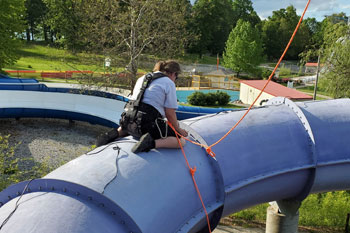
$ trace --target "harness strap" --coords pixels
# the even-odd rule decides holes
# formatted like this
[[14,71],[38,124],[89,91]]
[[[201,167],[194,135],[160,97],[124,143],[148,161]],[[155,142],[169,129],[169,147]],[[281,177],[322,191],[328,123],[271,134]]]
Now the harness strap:
[[150,105],[142,102],[141,101],[145,92],[145,91],[153,80],[163,77],[168,77],[162,73],[149,73],[145,75],[145,76],[139,93],[136,100],[130,100],[126,104],[120,120],[120,124],[123,129],[127,130],[129,134],[138,137],[142,137],[142,131],[141,127],[144,117],[149,121],[154,122],[154,120],[158,118],[162,118],[162,116],[157,109]]
[[142,86],[138,95],[135,101],[134,100],[134,105],[133,105],[135,109],[134,113],[133,118],[135,118],[138,111],[138,107],[139,107],[144,95],[146,89],[148,88],[152,81],[153,81],[159,78],[164,77],[168,77],[168,76],[162,73],[147,73],[145,76],[144,80],[142,84]]
[[138,95],[135,101],[135,105],[133,106],[139,106],[139,104],[143,98],[145,91],[148,88],[152,81],[153,81],[159,78],[164,77],[168,77],[168,76],[162,73],[147,73],[145,76],[145,78],[142,84],[142,86]]

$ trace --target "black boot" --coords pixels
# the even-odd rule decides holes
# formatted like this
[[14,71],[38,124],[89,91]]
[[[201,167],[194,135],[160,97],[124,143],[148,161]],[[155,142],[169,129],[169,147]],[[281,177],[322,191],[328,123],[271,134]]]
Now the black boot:
[[116,127],[108,132],[100,135],[97,139],[96,146],[98,147],[109,143],[116,140],[119,136],[118,130]]
[[133,153],[146,152],[150,151],[151,149],[155,148],[155,141],[149,133],[145,133],[140,139],[140,141],[135,144],[131,150]]

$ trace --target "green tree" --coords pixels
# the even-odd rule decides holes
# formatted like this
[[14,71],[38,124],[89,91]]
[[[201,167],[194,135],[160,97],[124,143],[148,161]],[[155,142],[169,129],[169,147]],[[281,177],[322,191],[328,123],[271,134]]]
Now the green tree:
[[198,53],[201,55],[209,51],[212,54],[222,53],[224,49],[226,41],[231,30],[233,26],[233,17],[232,0],[197,0],[194,5],[192,9],[192,19],[190,24],[193,32],[197,34],[198,38],[191,46],[188,51]]
[[23,32],[25,23],[24,23],[23,19],[25,11],[24,4],[24,0],[1,0],[0,3],[0,36],[0,71],[7,65],[14,63],[19,57],[17,53],[17,49],[20,45],[18,40],[17,35]]
[[307,26],[307,28],[311,36],[311,43],[309,44],[315,44],[315,46],[320,47],[322,46],[323,42],[323,36],[322,27],[322,23],[317,21],[315,18],[307,18],[307,19],[302,22]]
[[348,17],[343,12],[338,14],[333,14],[329,16],[326,16],[322,22],[318,22],[313,18],[309,18],[303,21],[306,24],[311,36],[309,43],[304,51],[300,55],[302,65],[307,62],[312,61],[316,62],[321,49],[323,55],[320,57],[327,58],[332,52],[332,47],[336,41],[346,33],[347,29],[347,23]]
[[309,33],[310,37],[310,39],[303,52],[299,54],[300,59],[300,63],[303,65],[307,63],[308,62],[316,62],[318,58],[319,54],[319,51],[322,46],[323,42],[323,37],[322,26],[321,22],[319,22],[314,18],[308,18],[304,20],[303,19],[303,23],[306,27]]
[[34,40],[35,40],[35,33],[43,31],[43,34],[46,41],[47,39],[45,30],[43,30],[39,27],[45,28],[43,24],[43,22],[45,15],[47,11],[47,7],[46,6],[42,0],[27,0],[25,1],[26,13],[26,19],[28,27],[27,27],[26,31],[27,41]]
[[187,41],[186,22],[185,17],[188,11],[187,1],[181,0],[174,1],[170,0],[129,0],[117,1],[119,0],[104,1],[86,0],[83,5],[82,28],[82,35],[89,46],[89,51],[96,51],[105,56],[109,56],[115,61],[124,56],[127,60],[127,64],[123,64],[127,71],[131,76],[130,89],[135,82],[139,65],[139,59],[143,53],[170,57],[183,52]]
[[324,17],[326,18],[322,21],[326,21],[325,22],[334,24],[341,23],[347,23],[348,21],[348,16],[343,12],[339,13],[335,13],[331,15],[327,16]]
[[339,98],[350,97],[350,37],[348,33],[348,35],[340,38],[339,37],[338,41],[328,50],[332,52],[328,55],[326,66],[327,70],[324,76],[324,80],[322,82],[326,88],[327,91],[332,94],[333,98]]
[[[281,9],[277,11],[273,11],[273,15],[263,22],[262,30],[262,34],[265,51],[266,55],[270,58],[279,58],[283,52],[298,22],[300,17],[296,14],[296,10],[293,6],[289,6],[285,9]],[[299,29],[294,40],[289,49],[285,57],[286,59],[290,59],[297,60],[300,53],[304,50],[310,39],[310,35],[306,24],[302,24]]]
[[43,0],[47,7],[48,11],[46,15],[45,24],[50,27],[51,32],[51,37],[55,38],[55,42],[59,44],[73,52],[76,52],[82,49],[84,45],[79,39],[79,34],[81,33],[82,15],[82,0]]
[[236,27],[232,31],[229,36],[223,56],[224,62],[225,67],[231,68],[236,72],[239,77],[239,73],[243,71],[247,72],[252,73],[256,72],[257,66],[261,63],[263,58],[263,54],[262,41],[258,30],[249,23],[242,20],[239,20]]
[[334,14],[325,18],[322,23],[323,37],[323,41],[322,48],[327,51],[330,47],[332,49],[333,46],[338,39],[342,37],[346,34],[348,30],[348,26],[346,21],[344,20],[336,20],[343,16],[343,13],[339,14]]
[[258,16],[253,7],[252,2],[251,0],[234,0],[232,4],[233,8],[234,16],[234,26],[233,24],[234,28],[239,19],[250,22],[253,27],[254,27],[258,24],[261,23],[260,17]]

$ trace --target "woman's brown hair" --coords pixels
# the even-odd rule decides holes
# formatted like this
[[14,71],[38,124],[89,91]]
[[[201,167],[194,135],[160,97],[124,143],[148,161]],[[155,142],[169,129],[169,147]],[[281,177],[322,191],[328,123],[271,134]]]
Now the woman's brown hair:
[[154,72],[159,71],[169,73],[181,73],[181,69],[179,64],[176,62],[172,60],[167,60],[169,61],[158,61],[155,65],[153,71]]

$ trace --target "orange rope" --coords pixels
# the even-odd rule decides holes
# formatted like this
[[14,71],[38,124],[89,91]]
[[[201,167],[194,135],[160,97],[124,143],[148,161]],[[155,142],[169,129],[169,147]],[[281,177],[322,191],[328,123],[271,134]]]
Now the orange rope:
[[307,4],[300,19],[284,51],[274,69],[268,79],[266,83],[258,95],[253,102],[246,111],[245,113],[231,129],[222,137],[216,142],[209,146],[204,145],[200,143],[195,142],[189,139],[184,137],[176,131],[172,124],[168,120],[168,125],[172,128],[176,135],[177,140],[179,144],[187,165],[190,171],[191,176],[196,190],[200,200],[205,213],[209,231],[211,233],[211,229],[209,217],[207,211],[194,176],[196,171],[196,167],[191,167],[189,163],[180,140],[179,137],[181,137],[190,142],[194,144],[205,148],[206,151],[210,156],[215,157],[215,153],[213,152],[211,148],[216,145],[224,139],[237,127],[250,111],[251,109],[262,94],[266,87],[268,85],[277,69],[283,59],[291,44],[299,28],[304,16],[311,1],[312,0],[308,0]]
[[[176,134],[176,138],[180,147],[191,175],[195,188],[201,203],[205,213],[208,227],[209,231],[209,233],[211,233],[211,228],[210,223],[209,216],[208,214],[204,203],[200,192],[194,176],[196,171],[196,167],[191,167],[188,160],[183,148],[183,147],[179,138],[179,134],[177,132]],[[174,128],[171,124],[172,123],[168,122],[169,126],[176,132]],[[181,134],[180,137],[182,137]]]
[[254,105],[258,99],[259,99],[266,87],[268,85],[272,78],[275,72],[283,59],[291,44],[299,28],[304,16],[311,1],[312,0],[308,0],[307,4],[300,19],[284,51],[275,67],[273,71],[269,77],[266,83],[258,95],[253,102],[249,107],[245,113],[235,125],[221,138],[216,142],[209,146],[209,148],[210,148],[216,145],[229,135],[240,123],[246,116]]
[[[312,0],[308,0],[307,4],[299,21],[287,45],[284,51],[274,69],[268,79],[266,83],[258,95],[253,102],[246,111],[245,113],[231,129],[222,137],[216,142],[209,146],[204,145],[193,141],[187,138],[183,137],[186,140],[192,143],[193,144],[200,146],[206,149],[206,151],[210,156],[215,157],[215,153],[213,152],[211,148],[216,145],[229,135],[241,122],[246,116],[250,111],[256,102],[260,97],[271,80],[276,71],[284,57],[290,46],[299,28],[304,16],[311,1]],[[172,127],[175,133],[181,137],[182,137],[182,135],[175,131],[173,127]]]

